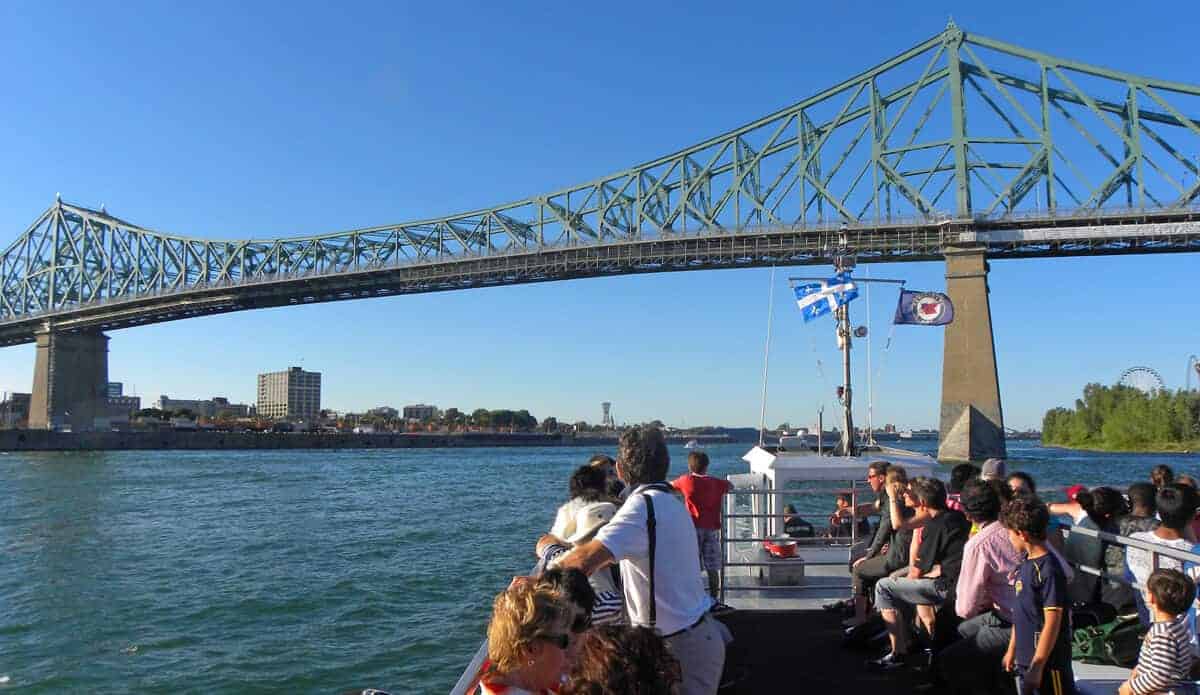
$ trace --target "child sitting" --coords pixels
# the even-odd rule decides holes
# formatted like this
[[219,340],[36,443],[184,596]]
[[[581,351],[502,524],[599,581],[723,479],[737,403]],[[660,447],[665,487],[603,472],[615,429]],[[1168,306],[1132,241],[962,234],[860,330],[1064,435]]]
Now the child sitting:
[[1146,603],[1152,614],[1153,623],[1142,644],[1137,665],[1130,678],[1120,686],[1119,695],[1147,695],[1151,693],[1170,692],[1176,695],[1195,692],[1194,687],[1188,680],[1193,658],[1187,625],[1188,611],[1194,599],[1196,591],[1194,582],[1186,575],[1174,569],[1158,569],[1151,573],[1147,581],[1145,595]]
[[[837,495],[835,504],[836,509],[829,519],[829,535],[834,538],[852,538],[855,523],[851,495],[847,493]],[[869,520],[865,517],[859,517],[857,524],[857,538],[861,540],[867,538],[871,532]]]

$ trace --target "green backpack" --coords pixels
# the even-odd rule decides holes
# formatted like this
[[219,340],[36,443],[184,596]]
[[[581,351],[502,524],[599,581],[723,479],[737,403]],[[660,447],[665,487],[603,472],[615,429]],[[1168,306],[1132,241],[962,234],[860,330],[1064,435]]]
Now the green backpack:
[[1136,615],[1120,617],[1113,621],[1099,625],[1076,629],[1072,637],[1072,658],[1086,663],[1115,665],[1128,668],[1136,665],[1145,631]]

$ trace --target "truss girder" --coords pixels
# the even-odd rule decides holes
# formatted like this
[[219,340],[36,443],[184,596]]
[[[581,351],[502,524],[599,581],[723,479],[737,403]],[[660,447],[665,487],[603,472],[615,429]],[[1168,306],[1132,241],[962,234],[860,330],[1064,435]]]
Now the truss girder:
[[833,87],[741,127],[676,152],[584,184],[490,208],[440,218],[311,237],[236,241],[203,240],[153,232],[97,210],[56,202],[0,255],[0,326],[35,316],[50,317],[104,304],[286,282],[323,282],[344,275],[476,260],[719,235],[734,237],[762,228],[814,230],[845,222],[855,227],[937,223],[949,219],[1002,224],[1034,216],[1049,219],[1130,209],[1146,212],[1194,210],[1200,198],[1200,87],[1125,73],[1061,58],[965,32],[952,24],[939,34]]

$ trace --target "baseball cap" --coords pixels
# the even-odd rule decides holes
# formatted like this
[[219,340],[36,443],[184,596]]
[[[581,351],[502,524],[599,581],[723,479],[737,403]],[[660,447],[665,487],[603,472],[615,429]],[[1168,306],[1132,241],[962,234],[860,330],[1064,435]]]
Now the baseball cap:
[[1080,483],[1069,487],[1066,491],[1066,496],[1068,500],[1075,501],[1078,494],[1088,490],[1088,488]]

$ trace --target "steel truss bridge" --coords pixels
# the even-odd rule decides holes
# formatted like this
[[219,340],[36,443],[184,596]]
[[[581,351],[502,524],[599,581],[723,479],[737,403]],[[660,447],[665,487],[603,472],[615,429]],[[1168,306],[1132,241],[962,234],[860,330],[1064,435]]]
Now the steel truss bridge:
[[584,184],[498,206],[445,217],[312,237],[238,241],[207,240],[159,233],[92,209],[57,201],[0,255],[0,346],[32,342],[37,331],[103,330],[252,308],[618,274],[826,262],[842,234],[864,262],[941,260],[949,249],[977,248],[993,258],[1197,251],[1200,239],[1200,87],[1078,63],[962,31],[951,23],[944,31],[895,57],[787,108],[682,150]]

